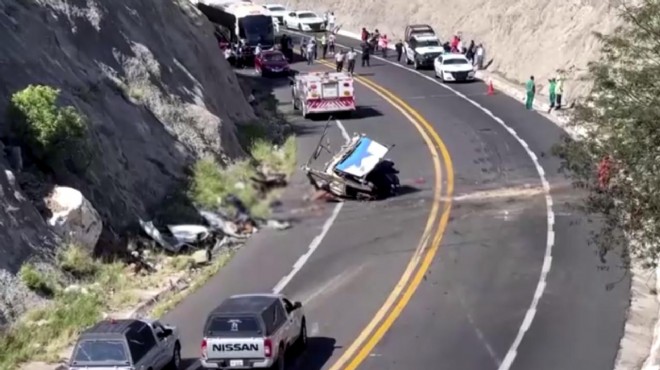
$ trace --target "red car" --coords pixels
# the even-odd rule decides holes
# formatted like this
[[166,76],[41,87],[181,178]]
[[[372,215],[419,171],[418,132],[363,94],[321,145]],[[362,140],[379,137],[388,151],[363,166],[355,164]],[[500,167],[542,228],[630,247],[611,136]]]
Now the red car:
[[289,73],[289,65],[287,59],[281,51],[275,50],[271,50],[267,51],[262,51],[255,59],[255,71],[263,76],[272,75],[285,75]]

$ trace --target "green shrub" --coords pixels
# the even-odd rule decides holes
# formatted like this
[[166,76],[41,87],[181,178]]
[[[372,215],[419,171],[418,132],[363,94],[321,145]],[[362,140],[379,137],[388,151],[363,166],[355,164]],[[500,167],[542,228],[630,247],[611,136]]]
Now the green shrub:
[[63,293],[57,295],[54,301],[46,307],[30,311],[27,317],[0,336],[0,369],[17,369],[19,363],[30,360],[58,361],[58,353],[67,345],[78,335],[80,331],[93,324],[101,318],[101,314],[104,307],[100,295],[92,293]]
[[243,201],[247,207],[251,207],[258,202],[260,196],[250,180],[255,174],[255,168],[247,161],[239,161],[223,169],[214,159],[207,158],[199,160],[195,165],[193,169],[193,173],[192,186],[190,192],[191,198],[196,205],[211,209],[216,208],[221,205],[227,195],[233,194]]
[[43,158],[54,155],[73,148],[72,144],[83,140],[86,136],[87,130],[86,120],[73,106],[57,107],[57,101],[60,90],[45,85],[29,85],[28,87],[13,94],[9,108],[10,120],[15,131],[23,143],[29,146],[37,157]]
[[22,282],[31,290],[39,294],[43,295],[50,296],[54,293],[54,289],[46,276],[41,272],[36,269],[35,266],[29,263],[25,263],[21,268],[18,275]]
[[250,153],[256,161],[269,167],[276,172],[284,173],[288,175],[292,173],[295,168],[296,160],[296,145],[294,136],[289,136],[281,147],[278,148],[265,139],[258,139],[253,142],[250,149]]
[[61,270],[69,273],[79,279],[89,278],[95,275],[99,269],[99,264],[94,260],[92,255],[86,249],[74,244],[69,244],[65,246],[58,252],[57,257],[58,266]]

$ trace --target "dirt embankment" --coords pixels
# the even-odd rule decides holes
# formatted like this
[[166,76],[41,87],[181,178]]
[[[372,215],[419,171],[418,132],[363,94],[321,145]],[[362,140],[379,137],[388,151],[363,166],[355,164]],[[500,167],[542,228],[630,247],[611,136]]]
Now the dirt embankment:
[[461,0],[436,0],[431,2],[419,0],[339,0],[331,4],[320,0],[290,0],[285,3],[290,9],[313,10],[321,14],[328,9],[334,11],[338,22],[344,30],[358,32],[363,26],[371,31],[376,28],[393,39],[402,37],[406,24],[427,23],[433,26],[443,39],[447,40],[457,31],[461,31],[468,43],[472,39],[485,45],[487,60],[492,58],[493,62],[489,69],[514,82],[523,82],[534,74],[539,83],[544,83],[560,69],[570,71],[566,87],[568,98],[582,96],[588,92],[588,84],[577,81],[584,73],[588,62],[598,58],[599,45],[592,32],[609,33],[619,24],[617,11],[609,5],[611,1],[585,0],[571,0],[552,2],[540,0]]
[[[4,117],[12,94],[31,84],[45,84],[61,90],[60,103],[73,106],[87,117],[91,143],[96,153],[85,172],[65,171],[56,173],[40,172],[26,160],[26,169],[19,170],[10,166],[6,150],[0,151],[0,316],[0,325],[24,310],[26,291],[21,288],[15,276],[22,263],[29,257],[50,255],[58,243],[29,196],[44,192],[40,185],[64,185],[79,189],[101,214],[105,229],[102,238],[110,241],[139,217],[149,218],[161,206],[165,196],[183,188],[189,166],[203,154],[213,154],[220,160],[245,155],[237,139],[236,125],[256,119],[235,75],[220,53],[210,25],[187,0],[0,0],[0,118]],[[10,124],[3,118],[0,122],[0,138],[5,144],[10,132]]]

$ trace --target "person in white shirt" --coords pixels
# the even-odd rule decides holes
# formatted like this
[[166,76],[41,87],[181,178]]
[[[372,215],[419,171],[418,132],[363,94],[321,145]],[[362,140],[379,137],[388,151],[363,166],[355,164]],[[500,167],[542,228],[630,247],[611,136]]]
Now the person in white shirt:
[[328,40],[329,52],[333,54],[335,53],[335,35],[331,33],[328,37]]
[[313,40],[310,40],[307,45],[306,54],[308,65],[312,65],[314,61],[315,42],[314,44]]
[[322,49],[322,58],[325,59],[328,51],[328,41],[326,35],[324,34],[321,39],[320,41]]
[[345,55],[343,54],[341,50],[339,50],[335,55],[336,67],[336,71],[338,72],[342,72],[343,68]]
[[261,44],[259,42],[256,47],[254,53],[255,56],[259,56],[261,54],[262,50]]
[[330,13],[328,16],[326,30],[328,30],[332,33],[335,28],[336,24],[336,17],[334,14],[334,12],[330,12]]
[[479,70],[483,69],[484,49],[482,44],[480,44],[477,46],[476,53],[475,64],[477,65],[477,69]]
[[349,52],[346,55],[347,61],[348,59],[347,71],[352,75],[354,72],[356,60],[357,53],[355,52],[354,48],[351,48]]

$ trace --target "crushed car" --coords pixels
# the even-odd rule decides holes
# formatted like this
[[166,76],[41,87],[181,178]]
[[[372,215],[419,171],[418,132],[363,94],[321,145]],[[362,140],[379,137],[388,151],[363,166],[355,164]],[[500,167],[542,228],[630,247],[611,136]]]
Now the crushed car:
[[399,171],[395,167],[394,162],[384,157],[394,145],[388,147],[362,134],[356,134],[345,143],[333,157],[320,168],[312,168],[311,163],[318,159],[323,150],[333,155],[327,135],[328,121],[317,146],[306,164],[301,167],[313,187],[317,190],[322,190],[342,199],[369,200],[383,199],[397,195],[400,188],[400,183],[398,175]]

